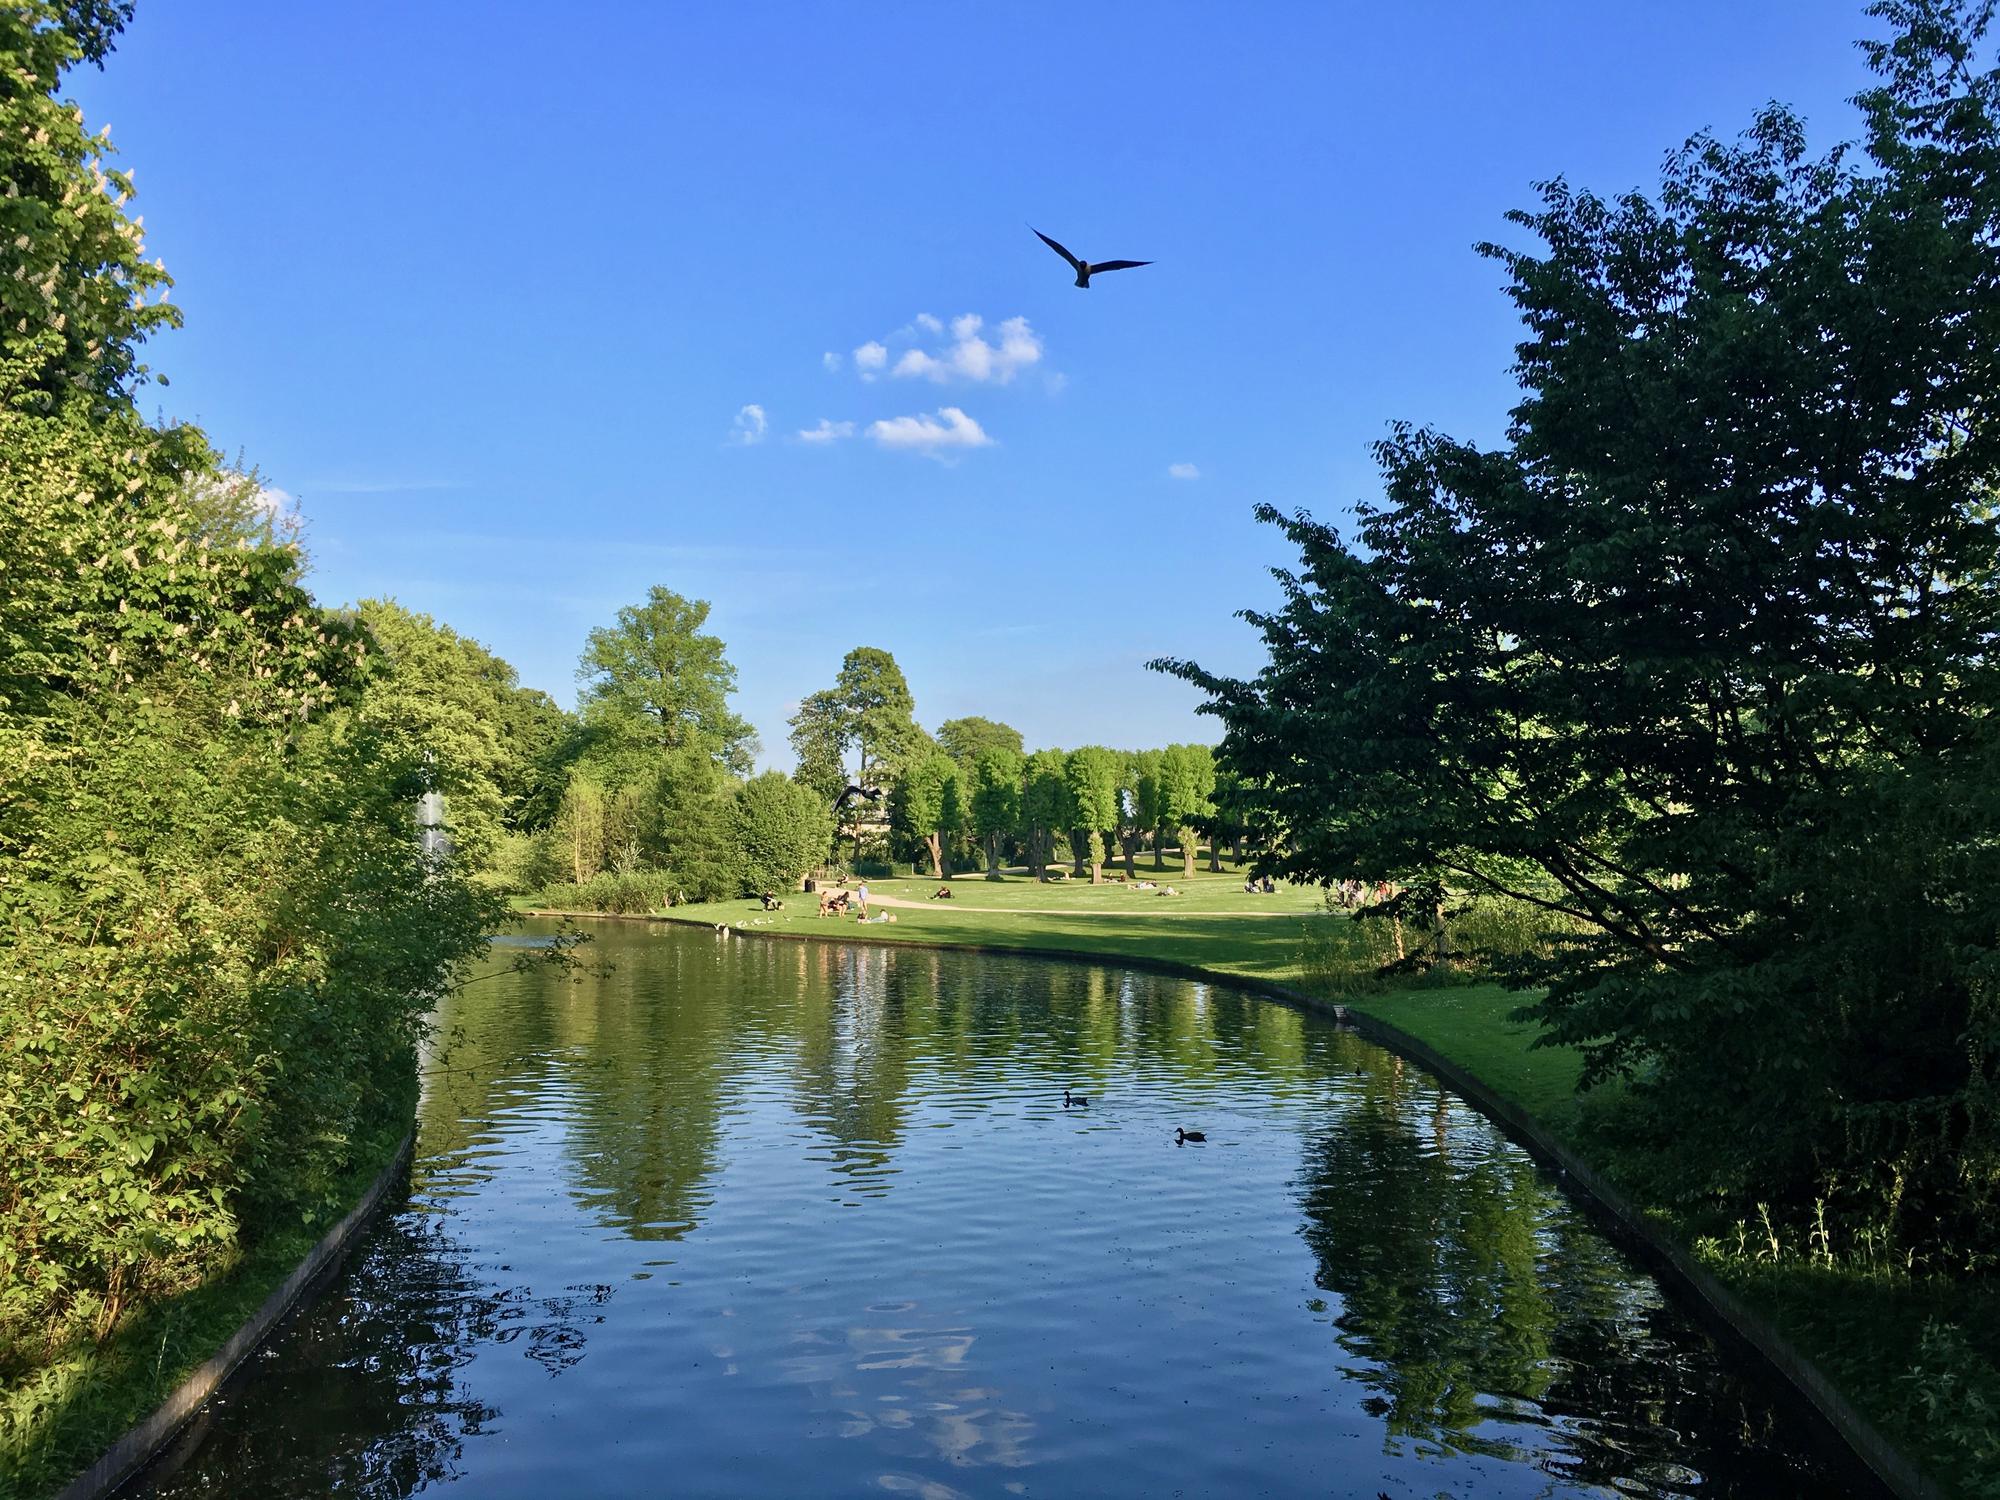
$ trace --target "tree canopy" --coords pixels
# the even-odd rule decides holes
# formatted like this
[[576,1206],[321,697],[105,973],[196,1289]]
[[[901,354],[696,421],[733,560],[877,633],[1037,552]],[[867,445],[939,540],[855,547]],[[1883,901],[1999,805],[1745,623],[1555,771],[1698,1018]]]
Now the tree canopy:
[[620,609],[614,625],[594,628],[588,635],[577,672],[584,718],[619,735],[644,722],[647,734],[672,751],[693,746],[734,771],[747,771],[754,746],[753,730],[727,706],[736,683],[736,670],[726,659],[721,638],[703,631],[711,606],[705,601],[687,599],[663,587],[653,586],[645,603]]
[[1622,1076],[1678,1142],[1677,1167],[1734,1203],[1825,1201],[1918,1250],[1989,1256],[2000,1248],[2000,1032],[1989,995],[2000,940],[1995,653],[2000,634],[2000,425],[1993,420],[1993,351],[2000,346],[2000,90],[1984,7],[1894,2],[1875,7],[1898,34],[1871,47],[1862,150],[1809,155],[1801,121],[1774,105],[1735,143],[1699,135],[1669,161],[1660,192],[1607,201],[1553,181],[1536,210],[1511,215],[1542,249],[1484,248],[1504,269],[1527,328],[1515,368],[1524,389],[1503,445],[1488,449],[1405,424],[1378,445],[1385,497],[1361,509],[1355,545],[1312,517],[1261,512],[1300,552],[1277,611],[1253,615],[1270,662],[1248,682],[1162,662],[1204,688],[1228,731],[1222,751],[1283,843],[1282,868],[1302,879],[1434,875],[1562,912],[1585,934],[1514,966],[1515,983],[1549,987],[1531,1010],[1554,1039],[1583,1049],[1590,1079]]

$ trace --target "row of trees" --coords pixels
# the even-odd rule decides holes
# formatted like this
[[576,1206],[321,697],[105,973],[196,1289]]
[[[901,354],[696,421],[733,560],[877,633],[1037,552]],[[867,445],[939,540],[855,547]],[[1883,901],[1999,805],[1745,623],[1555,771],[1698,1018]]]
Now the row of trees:
[[1544,250],[1493,247],[1528,327],[1516,367],[1524,392],[1503,445],[1488,449],[1402,425],[1378,446],[1386,498],[1361,509],[1355,545],[1311,517],[1265,514],[1300,551],[1280,610],[1255,616],[1270,662],[1252,681],[1161,663],[1204,689],[1227,730],[1221,760],[1248,784],[1293,876],[1320,882],[1381,875],[1499,894],[1557,913],[1574,934],[1511,965],[1549,1039],[1581,1049],[1590,1082],[1621,1078],[1688,1198],[1754,1219],[1759,1203],[1956,1269],[1991,1267],[2000,1252],[2000,546],[2000,85],[1984,6],[1895,0],[1874,7],[1895,35],[1867,49],[1879,82],[1860,98],[1867,129],[1859,148],[1809,156],[1800,120],[1772,106],[1736,144],[1699,136],[1670,161],[1660,194],[1609,201],[1551,182],[1539,210],[1511,216]]
[[947,720],[934,737],[918,726],[908,682],[890,652],[866,646],[847,653],[833,687],[808,696],[791,723],[797,771],[745,778],[754,746],[749,726],[729,708],[736,677],[720,640],[705,629],[709,606],[660,588],[589,635],[579,667],[580,707],[569,715],[543,694],[521,688],[511,667],[449,629],[388,601],[366,601],[356,611],[383,656],[380,683],[362,711],[407,754],[430,756],[460,866],[505,889],[588,883],[602,874],[661,877],[663,893],[683,902],[787,888],[838,854],[854,861],[922,860],[933,873],[1020,857],[1039,875],[1063,856],[1098,880],[1110,853],[1121,849],[1128,869],[1150,843],[1157,868],[1174,842],[1190,875],[1200,839],[1209,839],[1213,864],[1249,834],[1246,805],[1232,773],[1219,773],[1207,747],[1187,744],[1134,753],[1099,747],[1026,753],[1018,730],[981,716]]

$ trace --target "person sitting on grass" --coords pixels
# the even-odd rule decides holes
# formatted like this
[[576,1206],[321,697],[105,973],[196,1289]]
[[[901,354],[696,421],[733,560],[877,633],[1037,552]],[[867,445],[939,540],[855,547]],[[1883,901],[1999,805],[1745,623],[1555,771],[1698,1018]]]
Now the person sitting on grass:
[[785,906],[783,901],[775,897],[774,893],[767,890],[762,893],[760,898],[762,909],[766,912],[780,910]]
[[947,884],[938,888],[928,899],[933,900],[953,900],[953,893]]
[[1176,887],[1169,885],[1160,889],[1159,895],[1176,897],[1181,894]]

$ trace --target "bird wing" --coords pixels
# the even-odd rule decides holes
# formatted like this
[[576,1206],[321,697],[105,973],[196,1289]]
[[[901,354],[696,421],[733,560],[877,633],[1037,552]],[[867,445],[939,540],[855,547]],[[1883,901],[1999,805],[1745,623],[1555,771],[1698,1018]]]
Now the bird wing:
[[1149,261],[1116,260],[1098,263],[1092,263],[1090,268],[1093,275],[1098,273],[1145,266],[1153,263]]
[[1040,239],[1068,262],[1073,269],[1080,269],[1081,262],[1060,243],[1038,230],[1032,230]]

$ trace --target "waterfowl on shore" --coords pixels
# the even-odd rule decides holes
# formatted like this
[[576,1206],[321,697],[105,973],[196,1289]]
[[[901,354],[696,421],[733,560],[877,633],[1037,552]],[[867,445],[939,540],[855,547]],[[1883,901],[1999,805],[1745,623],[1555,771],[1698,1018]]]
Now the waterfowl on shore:
[[1064,1090],[1063,1104],[1065,1108],[1074,1107],[1088,1107],[1089,1101],[1085,1096],[1073,1095],[1067,1086]]
[[1200,1131],[1187,1131],[1176,1127],[1176,1145],[1188,1142],[1205,1142],[1206,1138],[1204,1133]]

